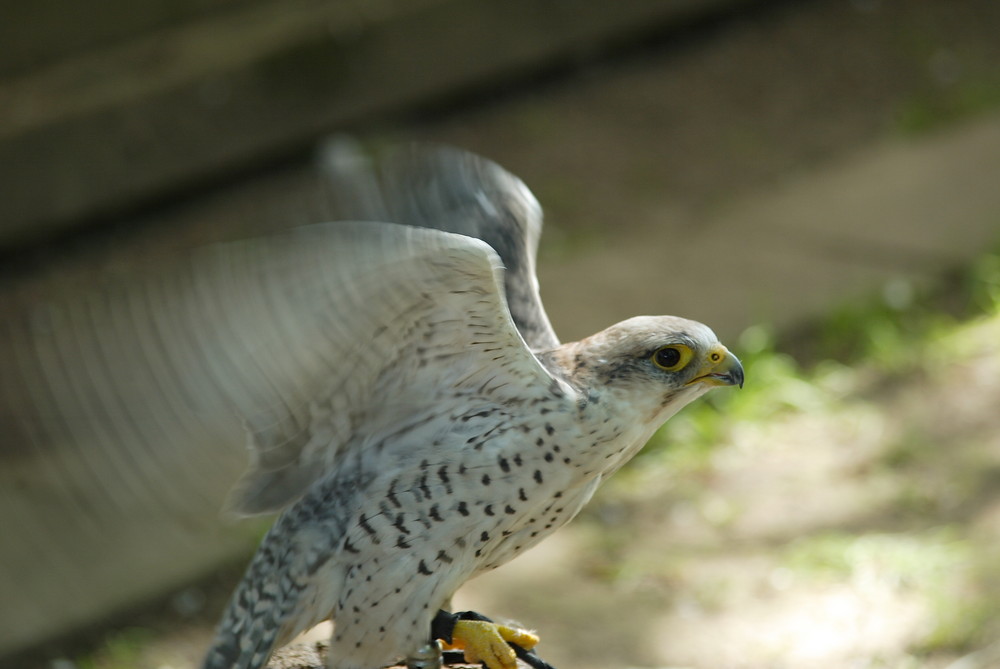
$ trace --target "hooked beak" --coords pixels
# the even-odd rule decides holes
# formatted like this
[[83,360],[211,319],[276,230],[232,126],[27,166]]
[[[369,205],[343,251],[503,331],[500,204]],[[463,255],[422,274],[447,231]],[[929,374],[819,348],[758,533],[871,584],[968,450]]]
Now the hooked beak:
[[692,385],[698,383],[704,383],[711,386],[734,386],[743,387],[744,379],[744,370],[739,360],[723,346],[719,345],[707,355],[704,362],[694,378],[685,385]]

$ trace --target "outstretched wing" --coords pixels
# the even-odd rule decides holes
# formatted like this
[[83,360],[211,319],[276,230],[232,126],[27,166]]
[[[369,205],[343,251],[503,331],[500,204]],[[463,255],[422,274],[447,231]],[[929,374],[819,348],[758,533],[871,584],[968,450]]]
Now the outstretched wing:
[[514,322],[531,349],[544,350],[556,347],[559,343],[542,305],[535,270],[535,260],[542,227],[542,209],[523,182],[496,164],[473,154],[453,148],[418,146],[392,153],[379,163],[377,175],[366,157],[347,139],[334,139],[323,147],[321,156],[337,219],[388,221],[413,226],[438,229],[478,238],[488,243],[500,256],[506,269],[505,284],[507,299]]
[[[53,316],[58,328],[30,323],[10,329],[12,345],[21,348],[21,376],[3,382],[24,389],[44,411],[22,430],[37,436],[52,428],[120,451],[122,463],[142,445],[129,440],[155,439],[163,445],[188,436],[186,423],[242,420],[250,437],[251,467],[232,497],[234,511],[254,514],[278,509],[297,499],[312,481],[335,468],[354,432],[369,419],[373,407],[395,406],[397,415],[431,402],[440,384],[500,385],[518,375],[517,385],[552,382],[513,326],[503,299],[500,260],[482,241],[443,232],[379,223],[346,223],[311,226],[263,238],[205,248],[170,276],[68,305]],[[389,387],[396,396],[381,395]]]

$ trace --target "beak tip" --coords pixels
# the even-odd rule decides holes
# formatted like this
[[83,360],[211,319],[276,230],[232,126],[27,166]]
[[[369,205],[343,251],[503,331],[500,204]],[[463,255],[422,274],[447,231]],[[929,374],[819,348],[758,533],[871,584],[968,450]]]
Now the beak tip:
[[742,389],[744,385],[744,370],[740,361],[733,356],[733,359],[731,364],[731,368],[728,373],[731,384],[736,386],[740,389]]

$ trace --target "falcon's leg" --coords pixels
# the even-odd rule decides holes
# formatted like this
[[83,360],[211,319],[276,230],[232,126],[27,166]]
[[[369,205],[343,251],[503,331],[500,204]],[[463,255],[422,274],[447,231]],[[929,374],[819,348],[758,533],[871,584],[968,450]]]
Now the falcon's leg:
[[539,639],[535,634],[526,630],[496,623],[482,615],[472,612],[464,612],[453,614],[440,610],[432,623],[432,638],[444,640],[448,647],[464,650],[466,661],[472,663],[482,662],[490,669],[516,669],[518,656],[533,666],[542,667],[549,666],[528,651],[538,643]]

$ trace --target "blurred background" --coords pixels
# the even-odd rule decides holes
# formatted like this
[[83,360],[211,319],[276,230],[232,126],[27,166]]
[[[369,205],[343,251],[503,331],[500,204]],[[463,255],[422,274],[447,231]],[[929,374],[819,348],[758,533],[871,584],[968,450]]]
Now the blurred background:
[[[559,534],[509,565],[466,586],[458,604],[539,628],[542,656],[561,668],[980,668],[1000,666],[1000,173],[1000,5],[993,0],[626,0],[612,4],[585,0],[183,0],[171,3],[4,2],[0,30],[0,323],[32,315],[89,287],[168,267],[190,247],[323,220],[328,205],[314,159],[317,142],[347,132],[375,149],[415,140],[449,143],[486,155],[524,179],[547,210],[539,267],[543,298],[561,338],[567,342],[639,313],[674,313],[706,322],[747,361],[747,387],[686,409]],[[218,514],[226,489],[242,467],[242,443],[220,445],[218,452],[193,454],[182,442],[148,460],[42,440],[7,427],[0,449],[0,666],[61,669],[186,668],[197,665],[222,606],[267,523],[232,524]],[[13,425],[32,399],[0,380],[0,428]],[[0,349],[0,374],[18,368],[20,348]]]

